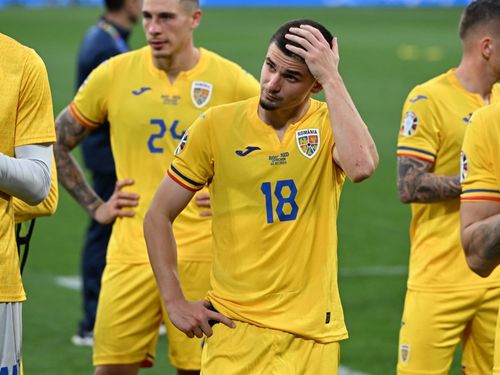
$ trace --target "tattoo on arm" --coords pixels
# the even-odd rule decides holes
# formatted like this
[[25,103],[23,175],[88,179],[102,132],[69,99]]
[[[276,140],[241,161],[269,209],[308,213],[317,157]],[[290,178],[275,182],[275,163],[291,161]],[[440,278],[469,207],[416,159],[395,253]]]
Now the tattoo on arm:
[[89,131],[77,121],[68,108],[65,108],[56,119],[56,127],[57,141],[54,147],[54,151],[57,167],[58,178],[65,188],[86,211],[92,216],[97,208],[102,204],[102,201],[86,181],[83,173],[77,162],[70,153],[72,149],[82,142],[84,138],[88,135]]
[[476,254],[486,262],[492,270],[500,261],[500,220],[496,220],[496,222],[488,223],[484,222],[478,225],[472,233],[469,245],[469,252],[472,252]]
[[405,203],[410,203],[414,202],[423,203],[428,203],[440,201],[458,197],[461,192],[461,187],[458,175],[450,176],[440,176],[430,172],[432,168],[432,163],[411,157],[398,157],[398,173],[397,182],[400,200]]

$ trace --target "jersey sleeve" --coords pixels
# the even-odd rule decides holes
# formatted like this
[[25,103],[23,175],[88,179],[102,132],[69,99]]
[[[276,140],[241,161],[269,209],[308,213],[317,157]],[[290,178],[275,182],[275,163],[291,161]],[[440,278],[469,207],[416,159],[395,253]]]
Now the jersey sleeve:
[[106,60],[95,69],[92,72],[80,87],[70,106],[70,110],[77,120],[84,126],[93,129],[104,123],[107,117],[108,90],[111,86],[112,74],[112,70],[110,60]]
[[237,80],[235,96],[236,96],[235,101],[243,100],[251,97],[258,96],[260,92],[260,85],[258,81],[249,73],[243,69],[239,68],[240,69]]
[[466,130],[461,155],[461,178],[462,188],[461,201],[500,201],[500,193],[493,163],[494,155],[498,150],[492,149],[491,141],[494,137],[491,131],[492,128],[491,124],[493,116],[488,115],[489,111],[485,108],[479,110],[474,113]]
[[210,127],[211,110],[206,113],[201,115],[186,132],[180,142],[174,154],[175,155],[168,171],[169,176],[175,181],[185,188],[192,191],[197,191],[203,188],[213,177],[213,154],[211,146]]
[[55,134],[54,117],[50,87],[47,72],[44,64],[41,58],[31,49],[25,61],[21,85],[16,123],[15,141],[14,146],[17,147],[31,144],[50,143],[55,143]]
[[403,108],[402,117],[397,146],[397,156],[403,156],[419,158],[428,162],[434,163],[439,145],[439,126],[434,109],[434,106],[431,98],[417,86],[416,88],[411,91],[407,98]]

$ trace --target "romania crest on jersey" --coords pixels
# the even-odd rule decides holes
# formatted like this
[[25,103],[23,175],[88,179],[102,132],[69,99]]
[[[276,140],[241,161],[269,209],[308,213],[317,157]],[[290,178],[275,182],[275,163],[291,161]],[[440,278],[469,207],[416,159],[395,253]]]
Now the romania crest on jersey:
[[207,82],[198,81],[194,81],[192,84],[191,93],[191,97],[194,105],[198,108],[205,106],[209,102],[212,93],[213,85]]
[[403,364],[409,363],[408,362],[410,354],[410,346],[405,344],[404,344],[400,346],[400,359]]
[[462,150],[460,161],[461,161],[460,176],[460,182],[462,182],[467,178],[468,174],[468,160],[466,155]]
[[298,147],[301,153],[308,158],[312,158],[317,152],[320,146],[320,135],[318,129],[301,129],[296,132],[296,138]]

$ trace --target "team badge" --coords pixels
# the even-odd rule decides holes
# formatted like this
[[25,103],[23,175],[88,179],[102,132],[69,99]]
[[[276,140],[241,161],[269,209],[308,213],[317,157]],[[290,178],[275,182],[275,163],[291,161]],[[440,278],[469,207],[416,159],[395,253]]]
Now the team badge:
[[462,150],[460,160],[461,161],[460,174],[460,182],[462,182],[467,178],[468,174],[468,160],[466,155]]
[[404,344],[400,346],[400,357],[401,363],[406,364],[407,364],[410,356],[410,346],[406,344]]
[[174,155],[179,155],[184,149],[187,142],[188,137],[188,133],[186,130],[183,135],[177,147],[174,152]]
[[406,114],[401,126],[400,130],[400,134],[404,136],[409,137],[415,134],[418,124],[418,119],[417,115],[413,112],[409,110]]
[[209,101],[211,97],[212,93],[213,85],[209,83],[200,81],[194,81],[192,84],[191,93],[191,97],[194,104],[198,109],[206,105]]
[[312,158],[317,152],[320,146],[320,135],[318,129],[304,129],[296,131],[296,138],[298,147],[301,153],[308,158]]

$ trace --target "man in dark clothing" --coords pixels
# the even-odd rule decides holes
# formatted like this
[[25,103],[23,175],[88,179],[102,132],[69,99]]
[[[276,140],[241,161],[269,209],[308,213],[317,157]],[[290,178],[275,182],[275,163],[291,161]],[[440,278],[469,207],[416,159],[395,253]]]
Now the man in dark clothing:
[[[78,57],[77,76],[77,88],[82,84],[93,69],[109,58],[129,50],[128,42],[131,29],[138,20],[141,10],[141,0],[105,0],[105,13],[98,22],[88,30],[81,44]],[[72,342],[79,346],[93,346],[93,331],[101,282],[101,277],[105,266],[106,250],[113,225],[102,225],[92,220],[87,230],[82,255],[81,271],[83,282],[83,315],[77,334],[72,337]],[[109,126],[101,126],[89,135],[82,144],[82,152],[85,165],[91,172],[94,190],[104,200],[108,200],[114,190],[116,181],[114,161],[111,150],[109,134]]]

